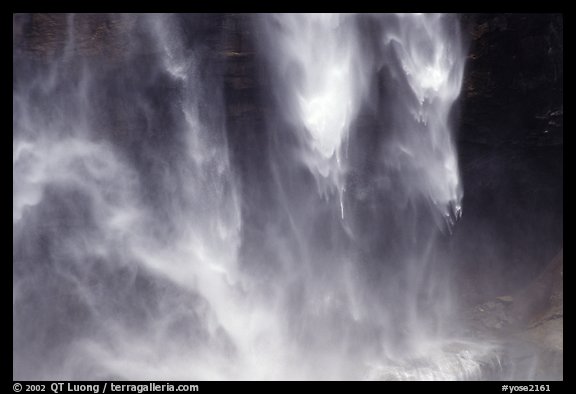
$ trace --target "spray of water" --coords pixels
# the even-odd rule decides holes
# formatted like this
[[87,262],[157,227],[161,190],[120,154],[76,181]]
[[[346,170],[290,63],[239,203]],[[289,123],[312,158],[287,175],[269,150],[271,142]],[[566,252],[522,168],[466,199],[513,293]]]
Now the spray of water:
[[[457,22],[453,15],[394,14],[378,15],[337,14],[261,15],[257,20],[263,31],[262,50],[269,55],[269,71],[273,75],[278,111],[271,123],[276,126],[284,119],[299,141],[291,162],[280,167],[304,165],[315,179],[318,192],[325,199],[308,201],[302,192],[281,190],[290,221],[302,237],[296,242],[298,249],[305,251],[304,257],[293,257],[311,268],[298,281],[309,302],[299,302],[299,311],[320,308],[321,321],[337,321],[345,333],[359,340],[347,338],[346,343],[354,350],[338,350],[357,360],[374,360],[373,365],[397,365],[406,372],[404,378],[461,378],[479,372],[466,366],[452,354],[452,368],[432,355],[445,355],[441,338],[450,329],[453,306],[448,267],[437,248],[439,233],[452,226],[460,214],[461,189],[449,113],[460,91],[464,59]],[[336,338],[344,334],[303,313],[313,324],[300,324],[299,329],[308,333],[308,346],[323,342],[314,334],[318,331]],[[407,368],[418,358],[427,359],[428,371]],[[284,170],[277,175],[279,184],[290,182],[291,171]],[[341,220],[328,219],[321,211],[334,212],[339,208]],[[318,275],[324,275],[323,287],[318,284]],[[316,240],[312,246],[301,238]],[[364,370],[378,370],[364,364]],[[306,212],[307,216],[296,215],[296,211]],[[480,346],[472,353],[485,351]],[[315,231],[304,230],[315,225]],[[318,225],[317,220],[330,225]]]
[[[118,60],[106,61],[77,56],[78,17],[69,16],[65,49],[46,63],[15,71],[13,166],[14,289],[13,298],[15,379],[83,379],[104,378],[153,379],[470,379],[480,376],[482,363],[491,356],[492,347],[453,338],[452,305],[447,264],[437,245],[442,233],[437,217],[447,217],[450,225],[460,213],[461,188],[448,113],[460,90],[463,56],[455,18],[444,15],[254,15],[252,29],[262,34],[257,47],[276,102],[268,115],[266,155],[230,156],[263,136],[247,128],[231,137],[226,121],[222,66],[204,42],[186,29],[208,17],[164,15],[116,16],[130,44]],[[257,176],[238,168],[270,168]]]
[[396,28],[384,31],[383,44],[391,48],[397,60],[397,66],[403,71],[398,73],[398,78],[404,79],[403,91],[395,102],[390,103],[399,115],[395,119],[398,129],[396,141],[388,146],[389,152],[402,165],[411,166],[419,174],[419,180],[413,183],[420,193],[427,195],[438,208],[448,219],[450,225],[460,216],[462,192],[452,131],[449,122],[450,109],[460,92],[463,73],[464,57],[459,31],[453,19],[449,16],[438,14],[409,14],[397,16]]

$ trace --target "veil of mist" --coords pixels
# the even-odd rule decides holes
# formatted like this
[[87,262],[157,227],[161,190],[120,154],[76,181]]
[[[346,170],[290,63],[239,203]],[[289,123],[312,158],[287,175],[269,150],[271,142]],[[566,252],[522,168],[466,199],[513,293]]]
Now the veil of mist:
[[13,380],[563,380],[563,15],[551,14],[16,14],[13,21]]

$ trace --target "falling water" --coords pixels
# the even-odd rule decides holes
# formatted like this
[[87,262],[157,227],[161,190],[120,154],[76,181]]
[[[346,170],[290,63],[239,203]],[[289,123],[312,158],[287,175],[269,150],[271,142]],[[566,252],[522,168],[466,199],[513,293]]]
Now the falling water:
[[[280,133],[293,132],[298,141],[289,162],[277,171],[278,183],[292,183],[292,167],[305,166],[314,177],[317,196],[308,203],[310,190],[293,192],[282,189],[287,219],[298,234],[296,249],[305,251],[304,256],[293,256],[301,265],[310,266],[298,280],[298,292],[305,292],[297,308],[299,318],[313,324],[299,323],[298,329],[307,333],[306,346],[319,346],[317,353],[331,352],[342,336],[347,347],[336,352],[364,363],[364,377],[390,379],[465,379],[481,372],[478,363],[467,359],[463,353],[483,357],[488,348],[444,341],[454,335],[452,316],[454,308],[450,286],[450,272],[438,244],[443,232],[449,232],[461,213],[462,194],[450,120],[450,110],[460,91],[464,59],[457,21],[454,15],[401,14],[397,15],[311,14],[287,15],[264,15],[256,19],[262,27],[262,50],[269,56],[268,67],[272,76],[278,113],[270,122],[275,125],[288,124]],[[459,347],[462,353],[447,354],[443,347]],[[410,367],[415,360],[425,360],[425,367]],[[321,336],[333,338],[323,347]],[[284,141],[275,149],[279,152],[287,148]],[[339,221],[334,213],[339,207],[341,216]]]
[[440,244],[461,213],[462,192],[449,112],[460,91],[464,60],[457,19],[452,15],[404,14],[395,15],[301,14],[296,15],[254,15],[251,20],[261,80],[269,80],[260,96],[271,98],[264,123],[251,127],[223,116],[231,104],[224,90],[225,61],[215,55],[228,37],[219,31],[210,45],[189,31],[191,26],[210,24],[210,17],[169,15],[113,16],[123,29],[125,47],[109,59],[78,57],[78,17],[69,16],[65,49],[44,63],[26,63],[14,72],[13,191],[13,257],[14,379],[54,379],[478,379],[492,346],[457,338],[449,262]]

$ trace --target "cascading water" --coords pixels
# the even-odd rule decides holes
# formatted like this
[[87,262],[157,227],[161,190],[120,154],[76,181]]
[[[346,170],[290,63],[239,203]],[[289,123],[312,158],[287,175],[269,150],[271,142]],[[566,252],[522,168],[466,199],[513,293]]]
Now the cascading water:
[[[449,268],[438,246],[443,231],[449,230],[460,214],[461,191],[455,150],[449,120],[449,112],[460,91],[464,59],[456,18],[452,15],[420,15],[281,14],[260,16],[256,19],[262,28],[261,50],[266,53],[277,105],[277,115],[271,116],[270,129],[279,133],[294,133],[298,140],[292,147],[278,136],[275,157],[288,148],[292,153],[288,161],[276,165],[277,184],[292,184],[296,167],[305,166],[316,182],[305,191],[281,189],[286,219],[297,234],[294,249],[306,252],[289,259],[307,267],[298,278],[295,292],[303,293],[302,300],[294,294],[287,303],[297,303],[298,333],[306,332],[306,348],[320,347],[314,353],[340,357],[344,354],[363,366],[351,376],[390,379],[465,379],[481,374],[479,365],[462,354],[483,358],[489,347],[449,343],[448,338],[455,336]],[[460,353],[447,354],[442,347],[460,347]],[[415,360],[426,360],[423,367],[414,367]],[[345,338],[343,348],[338,348],[339,338]],[[291,289],[288,283],[280,289]]]
[[[342,204],[344,162],[340,148],[359,109],[367,83],[366,74],[362,68],[362,56],[358,52],[359,44],[356,29],[350,16],[339,14],[282,14],[268,16],[261,21],[272,38],[270,44],[270,52],[275,54],[273,67],[277,68],[276,84],[281,85],[278,93],[284,105],[282,109],[284,116],[301,133],[300,138],[309,141],[302,146],[301,158],[318,178],[320,188],[336,189],[340,197],[342,218],[344,214]],[[329,179],[327,184],[323,179]]]
[[[33,80],[14,82],[14,211],[14,348],[15,378],[31,377],[67,379],[114,376],[137,378],[219,378],[205,354],[230,346],[231,337],[219,328],[239,313],[229,314],[235,301],[228,285],[234,276],[239,225],[238,202],[227,159],[224,120],[217,115],[222,105],[221,95],[200,83],[205,66],[200,50],[184,48],[174,17],[157,15],[122,21],[137,35],[140,30],[150,34],[158,57],[149,59],[147,67],[119,70],[100,64],[84,64],[64,54],[49,70],[33,70]],[[102,89],[99,77],[115,79]],[[133,123],[126,129],[117,123],[117,118]],[[38,352],[57,362],[35,359]],[[75,44],[72,34],[66,46],[71,49]],[[167,106],[155,99],[159,93]],[[153,359],[164,360],[160,366]]]
[[449,261],[441,243],[460,214],[462,193],[449,115],[460,90],[464,60],[457,21],[453,15],[280,14],[251,17],[263,85],[260,98],[270,98],[263,124],[252,127],[230,118],[224,78],[225,68],[225,34],[212,32],[210,44],[195,33],[220,22],[216,16],[134,15],[113,16],[123,27],[125,48],[110,59],[77,57],[79,18],[69,17],[65,50],[45,63],[26,62],[14,71],[13,203],[14,293],[14,379],[446,379],[480,379],[493,350],[491,345],[458,338]]

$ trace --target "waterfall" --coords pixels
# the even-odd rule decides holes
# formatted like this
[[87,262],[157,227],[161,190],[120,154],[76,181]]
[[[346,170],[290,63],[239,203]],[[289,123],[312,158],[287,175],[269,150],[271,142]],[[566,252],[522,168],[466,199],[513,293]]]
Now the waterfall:
[[[132,29],[129,34],[146,34],[155,54],[144,67],[136,65],[143,59],[129,58],[132,69],[118,69],[108,65],[83,63],[70,57],[74,36],[70,35],[66,53],[47,70],[33,70],[32,80],[17,80],[14,92],[14,138],[13,155],[14,189],[13,221],[14,231],[14,337],[16,378],[30,377],[67,379],[117,377],[137,379],[194,378],[218,378],[203,355],[215,349],[227,349],[231,339],[220,327],[235,319],[229,313],[235,299],[228,283],[237,280],[236,261],[240,223],[239,202],[228,161],[223,119],[218,115],[223,106],[221,94],[210,89],[218,80],[202,85],[202,75],[208,65],[200,50],[184,48],[177,20],[171,15],[154,15],[121,21]],[[57,362],[51,364],[31,359],[38,351]],[[155,357],[166,361],[161,368],[154,362]]]
[[449,262],[441,243],[461,213],[462,192],[450,113],[461,87],[464,58],[458,23],[454,15],[418,14],[274,14],[250,16],[259,81],[269,81],[259,94],[268,102],[262,123],[249,127],[242,120],[229,119],[224,48],[227,35],[211,26],[222,22],[215,15],[111,15],[122,27],[119,52],[87,59],[78,55],[81,17],[68,17],[65,50],[38,64],[32,62],[15,69],[13,96],[13,261],[14,379],[181,379],[475,379],[493,348],[458,336]]
[[[444,356],[444,340],[455,334],[449,264],[440,246],[443,233],[448,233],[461,213],[462,191],[449,111],[460,93],[464,56],[457,19],[452,15],[430,14],[276,14],[256,16],[262,37],[260,46],[271,77],[276,108],[269,121],[270,133],[293,133],[295,143],[278,136],[272,160],[285,214],[270,213],[290,223],[295,241],[292,248],[303,252],[288,259],[306,267],[296,281],[295,292],[286,303],[295,309],[299,320],[312,323],[295,323],[299,334],[305,333],[305,346],[319,354],[343,354],[358,361],[369,377],[419,379],[463,379],[479,372],[456,355],[449,361],[435,359],[435,353]],[[290,186],[303,165],[315,182],[299,189]],[[428,359],[427,368],[410,370],[405,364],[416,358]],[[480,347],[472,350],[467,344],[461,348],[481,354],[487,349]],[[292,291],[289,283],[281,287],[283,292]],[[289,160],[280,158],[288,150]]]

